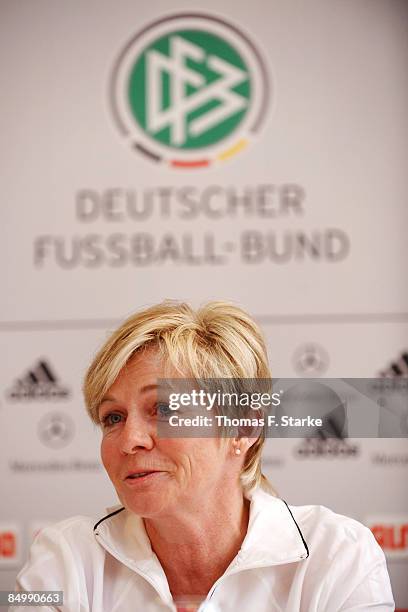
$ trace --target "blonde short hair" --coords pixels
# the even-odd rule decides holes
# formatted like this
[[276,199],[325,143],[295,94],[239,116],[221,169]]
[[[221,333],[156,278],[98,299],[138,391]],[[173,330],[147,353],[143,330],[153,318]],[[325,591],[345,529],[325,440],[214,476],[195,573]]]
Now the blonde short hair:
[[[115,381],[121,370],[137,351],[153,346],[159,350],[165,362],[182,374],[196,379],[209,378],[221,379],[234,378],[265,379],[271,377],[264,340],[260,329],[247,313],[231,303],[216,301],[210,302],[195,312],[188,304],[166,301],[136,313],[126,320],[108,339],[96,355],[86,374],[83,389],[88,413],[93,421],[99,425],[98,410],[102,398]],[[263,431],[256,441],[247,451],[241,475],[241,482],[246,493],[259,485],[273,494],[273,489],[261,471],[261,452],[265,439]]]

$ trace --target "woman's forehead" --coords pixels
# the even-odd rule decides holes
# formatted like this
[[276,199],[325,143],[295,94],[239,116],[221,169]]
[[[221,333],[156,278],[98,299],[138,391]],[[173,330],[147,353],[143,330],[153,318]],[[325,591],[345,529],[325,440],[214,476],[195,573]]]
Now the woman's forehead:
[[122,369],[120,374],[128,374],[132,375],[136,372],[142,372],[147,374],[151,372],[155,373],[162,370],[164,365],[163,363],[163,359],[157,347],[149,347],[144,349],[140,350],[133,354]]
[[176,378],[188,378],[176,370],[172,364],[164,357],[157,347],[150,347],[134,354],[127,362],[120,372],[113,384],[111,385],[110,390],[123,385],[134,385],[141,387],[148,385],[160,385],[160,381]]

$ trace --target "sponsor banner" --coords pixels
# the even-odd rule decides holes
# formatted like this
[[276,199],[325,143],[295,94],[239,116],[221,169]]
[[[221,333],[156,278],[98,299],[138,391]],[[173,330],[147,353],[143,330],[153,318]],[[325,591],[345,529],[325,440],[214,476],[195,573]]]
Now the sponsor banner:
[[372,454],[371,459],[373,464],[379,467],[390,467],[395,468],[402,467],[408,468],[408,452],[386,452],[378,450]]
[[75,431],[74,421],[70,416],[60,411],[59,412],[55,412],[47,413],[42,417],[38,424],[38,435],[43,444],[52,448],[62,448],[68,445],[74,437]]
[[354,440],[350,441],[339,437],[329,437],[323,438],[315,437],[313,438],[305,438],[294,448],[294,457],[300,460],[313,459],[311,460],[322,459],[354,459],[358,457],[360,452],[360,444]]
[[18,567],[22,561],[21,552],[22,554],[22,532],[20,523],[5,521],[1,520],[0,523],[0,569],[6,569]]
[[397,377],[408,377],[408,351],[403,351],[400,355],[383,369],[380,373],[381,376],[390,377],[394,378]]
[[[4,30],[19,32],[8,44],[16,68],[7,72],[4,116],[15,117],[3,126],[7,172],[2,191],[8,230],[0,245],[4,274],[3,323],[119,317],[136,306],[171,297],[202,301],[210,297],[234,299],[258,315],[278,314],[296,316],[307,313],[322,317],[344,313],[363,317],[372,314],[389,321],[405,313],[406,292],[399,287],[399,262],[403,261],[406,173],[400,162],[405,145],[403,125],[405,114],[396,112],[395,99],[406,109],[405,67],[394,63],[399,48],[403,57],[405,38],[392,34],[392,46],[377,45],[376,30],[364,28],[350,5],[333,12],[320,0],[317,20],[307,7],[294,20],[291,10],[266,5],[262,19],[256,19],[246,3],[226,1],[218,7],[192,7],[182,2],[177,12],[163,11],[152,5],[137,8],[128,0],[119,15],[108,1],[94,19],[94,53],[89,54],[88,6],[81,6],[75,25],[66,9],[55,15],[50,0],[45,0],[42,19],[30,14],[30,7],[13,7]],[[294,356],[295,370],[323,375],[329,366],[324,342],[299,338],[300,352]],[[65,63],[57,73],[51,57],[34,41],[43,39],[43,28],[54,33]],[[41,81],[52,87],[37,88],[36,71],[31,69],[27,89],[35,100],[20,95],[19,62],[23,55],[41,72]],[[371,12],[386,41],[390,35],[385,24],[402,22],[392,5]],[[320,47],[321,29],[334,32],[337,43],[329,46],[332,70],[326,71],[326,55]],[[312,69],[301,72],[286,32],[299,41],[303,62]],[[356,63],[348,41],[360,43],[365,62]],[[369,134],[382,145],[380,158],[377,149],[360,133]],[[109,33],[104,29],[115,13],[115,25]],[[72,73],[70,61],[82,66],[80,73]],[[304,32],[308,31],[316,44],[305,43]],[[7,269],[11,253],[14,257],[13,275]],[[395,70],[386,70],[388,53]],[[357,170],[350,145],[360,160]],[[377,96],[379,79],[382,83],[382,96]],[[361,69],[371,64],[376,70]]]
[[166,16],[147,24],[126,43],[115,61],[110,84],[110,99],[113,118],[119,130],[132,148],[152,162],[166,164],[173,168],[186,169],[201,168],[224,162],[245,149],[262,126],[271,107],[271,85],[267,66],[258,47],[244,31],[225,19],[214,15],[185,12]]
[[374,515],[365,519],[365,524],[369,527],[388,559],[408,559],[408,514],[402,515]]
[[68,388],[60,383],[57,375],[49,360],[40,357],[33,365],[33,367],[24,372],[23,375],[15,379],[10,388],[6,390],[6,394],[7,398],[13,401],[42,400],[69,399],[70,392]]

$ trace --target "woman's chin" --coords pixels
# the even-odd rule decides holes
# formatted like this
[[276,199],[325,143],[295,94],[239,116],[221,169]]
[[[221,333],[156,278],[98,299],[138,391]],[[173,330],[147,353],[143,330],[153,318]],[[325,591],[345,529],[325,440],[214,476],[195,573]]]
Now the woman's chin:
[[145,496],[141,496],[137,499],[127,496],[124,502],[125,507],[130,511],[144,518],[152,518],[159,515],[163,513],[166,508],[166,504],[165,504],[163,499],[150,495]]
[[165,492],[164,487],[121,487],[121,490],[118,494],[120,500],[126,509],[145,518],[159,514],[169,505],[165,500],[169,497]]

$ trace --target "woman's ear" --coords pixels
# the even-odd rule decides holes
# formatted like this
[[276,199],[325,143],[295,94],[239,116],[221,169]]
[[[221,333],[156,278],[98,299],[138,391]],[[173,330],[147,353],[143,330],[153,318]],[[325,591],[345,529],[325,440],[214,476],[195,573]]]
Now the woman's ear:
[[259,438],[263,430],[263,424],[254,422],[251,426],[247,425],[242,426],[237,428],[237,435],[235,439],[239,444],[240,452],[245,454],[256,442]]
[[[264,424],[265,420],[262,411],[258,410],[252,412],[250,418],[245,419],[245,423],[243,423],[237,427],[237,437],[244,441],[245,439],[245,451],[249,449],[256,441],[260,436],[264,428]],[[249,425],[248,421],[252,421]]]

